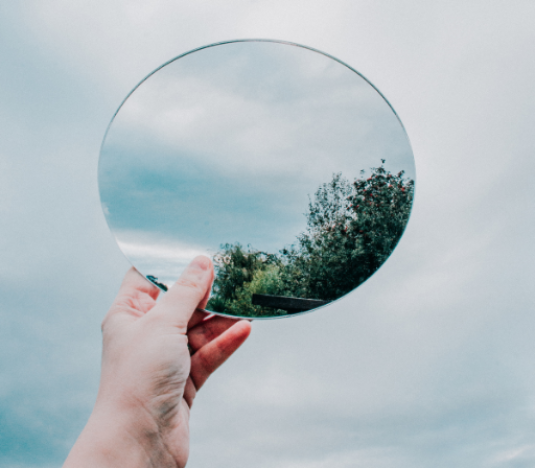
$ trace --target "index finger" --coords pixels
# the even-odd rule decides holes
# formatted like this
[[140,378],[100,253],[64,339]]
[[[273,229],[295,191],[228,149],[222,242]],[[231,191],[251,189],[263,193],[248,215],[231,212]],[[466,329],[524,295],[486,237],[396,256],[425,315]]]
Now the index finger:
[[140,293],[149,295],[152,299],[156,300],[160,292],[159,288],[147,280],[133,265],[126,273],[119,290],[117,298],[121,298],[125,297],[132,298]]

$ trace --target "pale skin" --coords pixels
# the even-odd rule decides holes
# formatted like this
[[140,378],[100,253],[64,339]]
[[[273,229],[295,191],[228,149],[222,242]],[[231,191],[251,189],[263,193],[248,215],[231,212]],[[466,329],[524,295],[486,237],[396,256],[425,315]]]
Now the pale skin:
[[87,424],[68,456],[63,468],[125,467],[134,468],[181,468],[185,466],[189,455],[189,424],[190,412],[196,393],[210,376],[248,337],[252,327],[248,321],[208,315],[204,310],[214,277],[213,265],[207,257],[195,258],[173,287],[156,303],[159,290],[132,268],[126,275],[116,299],[102,323],[103,347],[101,381],[95,406]]

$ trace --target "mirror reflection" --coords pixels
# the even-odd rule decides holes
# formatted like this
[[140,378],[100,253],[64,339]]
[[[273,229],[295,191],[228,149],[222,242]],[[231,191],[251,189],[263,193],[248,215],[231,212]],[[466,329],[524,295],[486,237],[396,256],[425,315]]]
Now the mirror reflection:
[[318,308],[345,295],[368,279],[390,257],[408,222],[413,199],[415,171],[412,150],[403,126],[387,101],[366,79],[338,60],[310,48],[281,42],[252,40],[214,44],[176,58],[149,75],[126,98],[110,124],[102,146],[99,167],[99,184],[102,206],[109,225],[123,253],[147,279],[166,291],[196,254],[209,255],[214,261],[217,275],[207,309],[216,313],[250,317],[282,317]]

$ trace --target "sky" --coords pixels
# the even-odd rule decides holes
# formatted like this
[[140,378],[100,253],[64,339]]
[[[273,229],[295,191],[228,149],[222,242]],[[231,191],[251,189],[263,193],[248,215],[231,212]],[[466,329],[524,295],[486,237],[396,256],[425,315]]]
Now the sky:
[[364,177],[384,159],[386,170],[395,174],[403,170],[408,178],[415,179],[414,160],[409,140],[394,110],[375,88],[360,75],[332,58],[305,48],[270,41],[247,41],[221,44],[199,50],[172,61],[140,83],[121,106],[107,130],[99,161],[99,189],[107,220],[123,253],[146,276],[152,276],[170,287],[190,261],[199,253],[215,255],[223,245],[236,243],[266,252],[275,253],[297,242],[297,236],[306,230],[308,206],[318,188],[340,173],[349,181]]
[[59,467],[90,414],[99,382],[100,324],[129,265],[108,229],[100,204],[97,180],[99,148],[109,121],[126,95],[142,78],[171,58],[202,45],[236,38],[263,37],[301,43],[329,53],[356,68],[386,96],[402,120],[414,151],[418,180],[410,224],[394,254],[373,277],[353,293],[320,311],[289,319],[253,323],[253,333],[243,348],[212,376],[197,397],[192,413],[192,447],[189,467],[383,468],[456,467],[524,468],[535,465],[535,324],[533,292],[534,209],[531,192],[535,145],[535,64],[533,57],[535,5],[532,1],[501,2],[344,1],[245,0],[180,2],[30,0],[0,3],[0,230],[0,465],[9,468]]

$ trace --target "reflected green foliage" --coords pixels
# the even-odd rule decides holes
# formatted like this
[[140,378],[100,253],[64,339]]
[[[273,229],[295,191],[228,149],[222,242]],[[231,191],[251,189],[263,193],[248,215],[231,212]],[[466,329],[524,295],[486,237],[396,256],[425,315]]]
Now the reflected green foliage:
[[307,217],[307,229],[297,237],[297,243],[275,254],[271,254],[244,247],[239,244],[222,246],[222,252],[215,256],[216,274],[214,293],[208,304],[209,310],[248,317],[283,315],[286,311],[269,309],[253,305],[251,298],[253,293],[326,300],[334,300],[349,292],[369,278],[388,258],[398,243],[409,218],[414,192],[414,181],[404,177],[404,173],[392,174],[385,169],[383,159],[381,167],[372,169],[370,177],[357,179],[352,183],[338,174],[334,174],[331,181],[320,186],[310,202]]
[[208,310],[249,317],[283,315],[287,312],[279,310],[267,309],[252,304],[252,293],[278,295],[282,289],[282,284],[280,271],[281,259],[276,255],[272,255],[250,249],[245,249],[239,244],[227,244],[223,246],[223,251],[214,257],[214,261],[216,268],[216,277],[214,281],[214,294],[207,306]]

